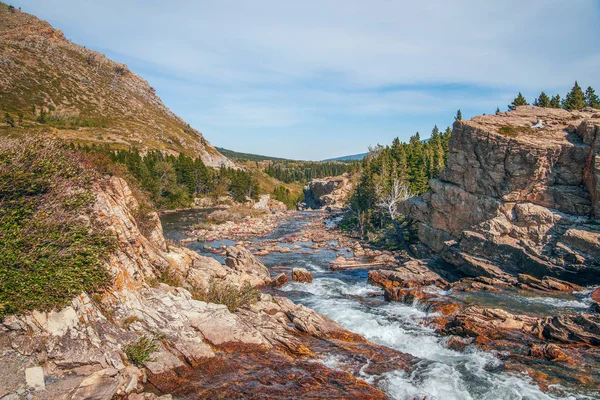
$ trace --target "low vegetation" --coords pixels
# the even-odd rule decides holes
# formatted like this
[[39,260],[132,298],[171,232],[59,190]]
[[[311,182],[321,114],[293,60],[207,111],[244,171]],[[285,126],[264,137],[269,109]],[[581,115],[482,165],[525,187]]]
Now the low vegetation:
[[533,133],[534,131],[533,129],[529,127],[506,126],[499,128],[499,133],[503,135],[503,136],[512,137],[516,137],[520,135],[524,135]]
[[137,341],[133,342],[126,346],[124,350],[127,357],[130,362],[137,366],[141,366],[148,362],[153,361],[152,353],[153,353],[159,350],[159,347],[157,343],[157,339],[145,335],[140,337]]
[[110,250],[115,245],[115,239],[90,214],[96,196],[92,187],[94,181],[99,179],[91,158],[83,154],[70,150],[63,145],[50,141],[30,139],[18,141],[5,140],[0,145],[0,318],[6,315],[37,309],[46,310],[66,305],[72,298],[83,292],[93,292],[110,285],[111,277],[104,265]]
[[159,151],[151,151],[143,155],[135,148],[128,150],[112,150],[107,146],[83,146],[77,148],[89,153],[104,153],[108,155],[112,162],[125,166],[127,170],[136,180],[158,208],[165,209],[171,209],[187,207],[191,206],[195,197],[212,197],[231,196],[235,201],[245,202],[247,198],[257,199],[260,193],[259,184],[247,171],[241,169],[223,168],[216,170],[207,167],[200,158],[191,158],[180,152],[179,156],[166,155]]
[[260,295],[260,291],[256,289],[251,285],[247,284],[240,288],[238,288],[225,282],[219,281],[212,279],[207,290],[194,290],[193,295],[194,299],[210,303],[224,304],[232,312],[243,306],[254,304],[259,300]]

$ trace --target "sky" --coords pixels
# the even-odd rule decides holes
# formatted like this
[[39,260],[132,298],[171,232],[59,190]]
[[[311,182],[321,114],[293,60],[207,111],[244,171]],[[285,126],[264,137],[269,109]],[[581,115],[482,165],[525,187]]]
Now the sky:
[[50,22],[74,42],[101,52],[147,79],[167,106],[206,136],[211,144],[237,151],[298,159],[316,160],[364,152],[376,143],[390,144],[395,136],[406,142],[417,130],[426,139],[435,124],[442,129],[451,124],[459,108],[464,118],[505,109],[519,91],[531,102],[542,91],[563,96],[577,80],[582,87],[593,86],[600,94],[600,0],[545,0],[493,1],[315,0],[293,1],[271,0],[170,0],[9,0],[11,4]]

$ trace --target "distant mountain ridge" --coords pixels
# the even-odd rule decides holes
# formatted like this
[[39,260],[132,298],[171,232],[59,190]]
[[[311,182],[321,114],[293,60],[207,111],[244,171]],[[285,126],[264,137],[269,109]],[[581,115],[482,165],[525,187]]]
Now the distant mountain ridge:
[[367,153],[361,153],[359,154],[351,155],[333,158],[323,160],[324,162],[331,161],[352,161],[361,160],[369,154]]
[[249,153],[238,152],[220,147],[215,147],[219,152],[229,158],[234,160],[245,161],[297,161],[285,158],[267,156]]
[[174,154],[181,152],[191,157],[201,157],[205,164],[215,167],[224,166],[234,167],[234,163],[221,154],[197,131],[166,107],[150,85],[142,78],[128,69],[126,65],[115,62],[95,51],[87,49],[66,39],[63,33],[40,19],[0,2],[0,111],[3,115],[8,114],[16,126],[23,129],[9,129],[11,135],[29,135],[36,132],[48,137],[55,137],[69,142],[109,144],[113,147],[136,147],[143,151],[155,149]]

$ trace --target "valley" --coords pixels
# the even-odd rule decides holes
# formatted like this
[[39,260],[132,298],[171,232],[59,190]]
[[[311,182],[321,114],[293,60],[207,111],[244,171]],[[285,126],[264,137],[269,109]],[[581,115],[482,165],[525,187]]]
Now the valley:
[[[226,48],[182,57],[176,86],[164,91],[188,111],[205,95],[193,92],[201,80],[206,87],[250,88],[256,98],[247,110],[234,103],[253,96],[215,95],[214,104],[197,113],[223,144],[231,126],[239,126],[240,151],[257,128],[275,134],[265,145],[265,155],[287,140],[304,139],[298,157],[264,156],[213,146],[203,134],[168,108],[151,85],[127,66],[69,40],[61,30],[17,7],[0,2],[0,347],[0,400],[346,399],[600,400],[600,101],[593,88],[574,84],[565,97],[541,94],[530,104],[521,92],[504,111],[474,113],[467,120],[459,108],[450,127],[440,129],[434,123],[430,134],[391,135],[387,144],[370,144],[366,153],[346,143],[397,131],[396,108],[411,122],[441,107],[433,95],[418,96],[416,83],[377,85],[364,79],[351,90],[337,81],[354,76],[347,71],[314,70],[299,86],[320,85],[301,94],[319,97],[308,106],[299,95],[292,108],[283,104],[295,87],[278,82],[275,89],[267,89],[251,79],[270,74],[285,81],[296,72],[230,75],[227,62],[217,68],[226,84],[186,69],[186,62],[237,52]],[[477,102],[489,89],[473,84],[438,84],[424,85],[442,98],[457,89],[469,92]],[[282,106],[266,112],[262,102],[275,92]],[[410,91],[410,101],[397,106],[391,93]],[[154,71],[158,82],[172,82],[174,77]],[[330,158],[312,156],[323,151],[349,156]],[[338,88],[337,96],[320,90],[331,83]],[[316,136],[307,121],[323,124]],[[362,37],[345,42],[356,51]],[[343,102],[331,111],[324,104],[333,100]],[[215,103],[236,116],[224,118]],[[173,7],[160,16],[166,20],[178,10]],[[337,45],[322,51],[323,55],[346,47]],[[296,122],[304,130],[283,132]],[[365,99],[384,99],[366,106]]]

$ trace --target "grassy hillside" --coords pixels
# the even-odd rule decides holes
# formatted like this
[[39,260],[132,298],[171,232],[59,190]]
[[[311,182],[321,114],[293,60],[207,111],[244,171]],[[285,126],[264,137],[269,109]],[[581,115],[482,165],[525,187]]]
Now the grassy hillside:
[[0,2],[0,114],[3,124],[0,134],[6,136],[22,136],[36,134],[81,143],[109,143],[114,147],[126,148],[134,145],[141,149],[156,149],[174,154],[181,152],[193,157],[200,156],[207,165],[218,167],[222,165],[233,166],[232,162],[223,156],[205,140],[201,133],[192,128],[168,109],[147,82],[123,65],[110,60],[103,55],[73,43],[66,39],[62,32],[33,16]]

